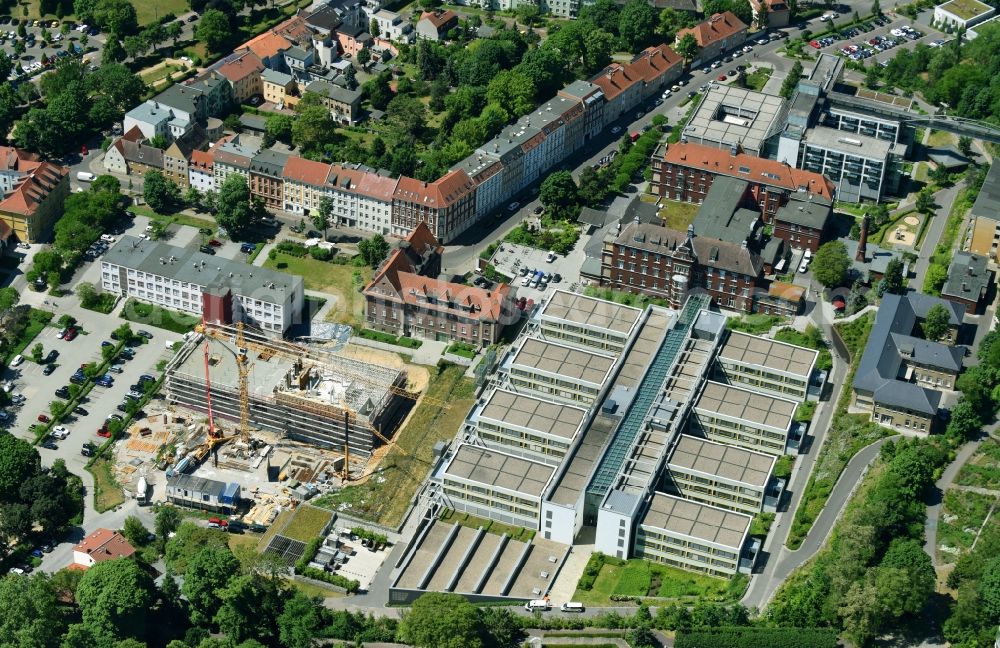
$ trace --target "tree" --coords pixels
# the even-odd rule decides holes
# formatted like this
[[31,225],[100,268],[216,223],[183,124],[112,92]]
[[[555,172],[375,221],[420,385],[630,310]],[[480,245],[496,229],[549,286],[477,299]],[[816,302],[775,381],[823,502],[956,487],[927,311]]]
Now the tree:
[[798,86],[801,75],[803,71],[803,67],[800,61],[796,60],[793,64],[788,74],[784,80],[779,91],[780,96],[790,99],[794,94]]
[[13,502],[17,500],[18,487],[41,469],[40,455],[28,442],[17,438],[8,432],[0,430],[0,502]]
[[455,594],[431,592],[422,595],[414,603],[400,624],[399,631],[402,640],[420,648],[481,648],[483,629],[477,608],[463,597]]
[[195,554],[187,565],[182,590],[191,607],[191,619],[196,625],[207,625],[213,621],[222,603],[220,595],[223,590],[238,571],[238,562],[228,547],[206,546]]
[[676,52],[682,57],[685,63],[690,63],[696,56],[699,50],[699,46],[694,35],[686,32],[677,42],[675,48]]
[[936,304],[928,310],[922,325],[922,329],[926,340],[937,341],[942,339],[949,333],[949,324],[950,320],[948,310],[941,304]]
[[172,21],[165,26],[165,36],[172,40],[173,46],[176,47],[179,39],[183,32],[183,25],[178,21]]
[[277,625],[280,643],[287,648],[313,648],[316,644],[314,637],[318,636],[318,632],[323,625],[323,619],[318,606],[311,599],[299,592],[295,592],[291,598],[285,602],[282,613],[277,620]]
[[629,0],[622,9],[619,18],[618,33],[622,42],[628,50],[636,53],[653,40],[654,33],[656,26],[656,16],[651,5],[644,0]]
[[930,215],[930,213],[935,209],[934,196],[928,187],[924,187],[917,194],[915,205],[916,210],[922,213]]
[[381,234],[377,233],[370,238],[363,240],[358,243],[358,249],[365,264],[373,268],[377,268],[388,255],[390,247],[389,244]]
[[332,143],[336,133],[336,124],[327,109],[322,106],[309,106],[302,110],[292,126],[292,143],[307,150],[322,150],[328,143]]
[[580,173],[579,185],[577,193],[578,200],[581,204],[586,206],[595,207],[604,201],[608,193],[608,189],[607,182],[602,178],[600,173],[587,164]]
[[872,5],[871,10],[873,16],[879,17],[883,16],[880,4],[880,0],[874,0]]
[[504,70],[497,74],[489,83],[487,89],[487,98],[489,102],[504,106],[506,110],[516,117],[526,114],[532,111],[534,107],[534,98],[536,94],[536,89],[530,78],[519,72],[511,70]]
[[903,274],[904,264],[900,259],[894,257],[888,262],[885,274],[879,285],[882,293],[886,292],[899,295],[905,294],[906,290]]
[[161,213],[167,213],[176,207],[180,202],[180,192],[178,186],[171,180],[167,178],[159,171],[151,170],[145,173],[143,177],[144,188],[143,195],[145,202],[155,211]]
[[968,157],[972,155],[972,138],[968,136],[960,136],[958,142],[958,148],[964,155]]
[[215,622],[230,641],[241,642],[252,638],[262,641],[267,641],[273,637],[282,605],[283,596],[274,579],[262,578],[254,574],[246,574],[232,578],[226,587],[219,592],[221,605],[215,617]]
[[93,6],[92,20],[104,31],[122,37],[135,33],[138,29],[137,15],[134,6],[127,0],[98,0]]
[[139,518],[133,515],[129,515],[124,522],[122,532],[124,536],[133,547],[142,547],[148,543],[149,530],[143,524]]
[[324,241],[327,236],[327,230],[332,222],[334,205],[332,199],[325,195],[319,202],[313,222],[314,226],[318,229],[322,229],[324,234]]
[[144,637],[151,608],[156,599],[155,588],[151,578],[136,561],[125,558],[97,562],[87,569],[79,584],[76,595],[84,627],[103,643],[112,638]]
[[1000,557],[992,557],[985,567],[978,586],[979,596],[983,611],[987,617],[990,624],[996,624],[1000,619]]
[[250,191],[245,178],[238,174],[231,174],[225,181],[218,192],[218,206],[216,216],[216,220],[234,241],[241,238],[259,222],[259,216],[251,205]]
[[364,94],[375,109],[384,110],[392,99],[394,94],[390,87],[389,82],[392,74],[388,72],[384,72],[366,82],[362,87]]
[[949,437],[957,439],[963,442],[972,439],[980,430],[982,426],[982,421],[970,402],[964,398],[960,398],[958,402],[952,409],[946,432]]
[[359,64],[364,67],[370,62],[371,58],[371,52],[368,48],[364,48],[358,52],[356,58]]
[[36,343],[32,348],[31,352],[32,360],[37,363],[41,363],[44,351],[43,345],[40,343]]
[[847,272],[850,267],[850,261],[845,244],[840,241],[830,241],[821,246],[816,253],[812,266],[814,278],[827,288],[833,288],[843,285],[847,277]]
[[373,17],[369,24],[369,32],[372,37],[376,38],[380,38],[382,36],[378,20]]
[[270,136],[275,140],[288,144],[291,143],[292,135],[293,119],[288,115],[278,113],[274,113],[267,116],[265,124],[266,134]]
[[228,17],[222,12],[216,9],[208,9],[202,15],[195,30],[195,37],[199,40],[205,42],[210,52],[222,52],[232,36],[232,29]]
[[881,67],[874,63],[866,68],[864,82],[865,86],[871,89],[875,89],[879,87],[881,76]]
[[579,201],[578,189],[569,171],[558,171],[548,175],[541,185],[539,196],[540,200],[556,218],[575,218],[579,211],[578,199]]
[[11,578],[0,578],[0,632],[4,638],[4,644],[13,648],[36,646],[40,648],[57,648],[60,637],[65,628],[64,616],[60,612],[56,589],[48,577],[41,574],[36,574],[29,577]]

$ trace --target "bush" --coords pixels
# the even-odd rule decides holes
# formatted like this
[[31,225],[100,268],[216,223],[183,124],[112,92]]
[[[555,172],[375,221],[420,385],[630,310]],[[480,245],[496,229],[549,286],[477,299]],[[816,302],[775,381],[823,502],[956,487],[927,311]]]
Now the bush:
[[306,247],[300,243],[292,241],[286,240],[278,243],[274,249],[294,257],[300,258],[304,257],[309,253]]
[[697,630],[682,630],[678,632],[674,644],[675,648],[743,648],[747,646],[766,646],[770,648],[835,648],[838,644],[837,631],[827,628],[778,628],[756,627],[733,627],[731,628],[716,628]]
[[345,589],[347,593],[352,594],[358,591],[360,584],[357,580],[349,579],[341,575],[310,567],[306,567],[302,572],[301,575],[309,578],[326,582],[338,587]]
[[351,529],[351,533],[359,538],[367,539],[375,543],[376,545],[381,544],[389,544],[388,538],[385,535],[371,531],[362,527],[355,527]]
[[313,259],[321,261],[330,261],[334,256],[333,252],[329,249],[317,246],[309,248],[309,254]]
[[317,554],[322,544],[322,538],[319,537],[315,538],[306,545],[303,555],[295,564],[294,568],[295,572],[300,574],[307,569],[309,564]]

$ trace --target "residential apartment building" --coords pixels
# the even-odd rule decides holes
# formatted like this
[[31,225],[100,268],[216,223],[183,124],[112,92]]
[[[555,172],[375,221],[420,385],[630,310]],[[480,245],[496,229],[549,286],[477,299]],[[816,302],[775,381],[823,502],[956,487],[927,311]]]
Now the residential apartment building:
[[163,171],[164,165],[164,151],[155,147],[143,143],[141,134],[137,127],[113,142],[105,153],[103,164],[107,171],[124,175],[141,175],[150,170]]
[[99,562],[133,557],[135,550],[121,533],[104,528],[99,528],[87,536],[79,543],[73,547],[73,562],[72,568],[86,569]]
[[756,392],[761,392],[804,403],[809,394],[809,388],[818,356],[818,351],[740,332],[731,331],[723,342],[716,360],[714,379],[720,382],[749,388]]
[[690,33],[695,39],[700,50],[692,63],[695,67],[703,62],[712,60],[737,47],[741,47],[746,40],[748,27],[732,12],[727,11],[720,14],[714,14],[704,21],[690,28],[679,30],[676,35],[677,41]]
[[272,103],[276,105],[286,105],[288,97],[297,95],[297,85],[295,79],[289,74],[283,72],[272,70],[264,70],[261,76],[262,90],[264,101]]
[[527,338],[509,352],[501,364],[501,368],[514,391],[528,391],[563,402],[578,403],[588,407],[596,401],[615,364],[614,357],[564,345],[531,338]]
[[433,182],[429,183],[404,176],[399,178],[393,195],[392,210],[392,233],[399,236],[408,235],[419,223],[425,223],[436,239],[442,243],[447,243],[463,232],[475,222],[475,188],[469,176],[462,170],[452,171]]
[[283,174],[284,168],[290,156],[267,148],[251,158],[249,170],[249,185],[251,197],[260,199],[266,207],[279,209],[284,205],[283,191],[284,183]]
[[362,175],[356,187],[358,198],[357,227],[387,235],[392,230],[392,219],[393,201],[398,183],[398,179],[385,174],[368,171]]
[[213,156],[211,152],[206,151],[195,150],[191,152],[191,157],[188,164],[188,185],[203,193],[210,191],[216,191]]
[[785,241],[793,248],[815,252],[827,238],[833,213],[831,201],[812,194],[792,194],[786,203],[779,208],[772,218],[774,237]]
[[649,501],[648,509],[638,525],[635,538],[634,556],[688,570],[728,579],[740,571],[741,555],[747,542],[752,519],[750,515],[734,512],[660,492],[654,492]]
[[667,462],[667,491],[690,500],[728,510],[754,515],[763,511],[767,490],[772,487],[772,475],[776,458],[772,455],[766,455],[680,433]]
[[695,235],[693,225],[686,234],[657,225],[633,222],[623,227],[620,233],[610,233],[604,241],[599,284],[613,289],[645,294],[666,300],[676,308],[685,302],[689,291],[703,289],[724,309],[753,313],[755,292],[762,279],[763,262],[759,256],[745,245]]
[[48,238],[56,221],[62,216],[64,202],[70,191],[69,169],[39,159],[37,155],[17,148],[0,146],[0,216],[1,230],[8,229],[7,236],[11,233],[22,243],[38,243]]
[[642,101],[643,93],[642,84],[638,73],[627,66],[617,63],[612,63],[599,73],[590,79],[590,83],[600,87],[605,98],[604,115],[604,123],[609,124],[616,121],[623,115],[635,108]]
[[222,139],[212,148],[213,160],[213,170],[216,190],[220,189],[228,177],[233,174],[242,175],[250,185],[250,168],[252,159],[260,150],[260,138],[243,134],[236,134]]
[[331,164],[314,161],[295,156],[289,156],[283,169],[283,194],[284,204],[282,209],[293,213],[308,216],[319,207],[321,200],[327,196],[327,178],[330,172]]
[[366,303],[366,324],[369,328],[394,334],[428,339],[461,341],[478,346],[486,346],[497,341],[512,308],[509,302],[509,286],[501,284],[490,290],[435,279],[441,270],[441,255],[443,250],[425,223],[420,223],[408,237],[400,242],[363,290]]
[[231,87],[234,101],[241,104],[247,102],[251,97],[262,94],[262,74],[266,69],[260,58],[250,50],[245,49],[236,52],[225,58],[215,68],[218,74],[227,80]]
[[710,380],[706,382],[694,404],[693,415],[690,419],[689,432],[716,442],[736,446],[757,452],[779,456],[792,449],[789,443],[793,429],[798,428],[793,418],[798,405],[795,401],[768,395],[757,390]]
[[204,317],[208,322],[229,323],[241,321],[273,334],[281,335],[300,318],[304,301],[303,282],[301,277],[211,256],[191,248],[174,246],[124,235],[101,259],[101,284],[103,290],[167,308]]
[[789,24],[791,16],[791,9],[788,3],[784,0],[749,0],[752,10],[755,24],[764,24],[771,29],[775,29],[787,26]]
[[409,42],[413,37],[413,28],[409,21],[404,20],[400,14],[392,11],[382,9],[373,14],[372,20],[378,25],[379,36],[392,41],[404,41]]
[[204,124],[209,117],[219,117],[228,111],[233,101],[233,89],[227,80],[213,72],[207,72],[186,83],[172,86],[126,113],[123,122],[123,130],[126,134],[135,127],[141,131],[144,138],[150,139],[159,136],[169,141],[182,137],[198,124]]
[[956,303],[916,292],[901,296],[886,293],[883,298],[855,375],[853,385],[853,405],[871,414],[873,422],[903,432],[926,434],[935,431],[942,390],[953,390],[958,376],[962,369],[963,352],[950,345],[916,337],[920,332],[920,325],[930,308],[938,304],[946,308],[954,329],[960,326],[965,309]]
[[453,11],[447,10],[424,11],[416,25],[416,37],[425,39],[438,41],[445,40],[449,31],[458,26],[458,17]]
[[323,104],[330,112],[335,121],[347,125],[353,124],[358,118],[362,94],[361,89],[351,90],[323,80],[315,80],[305,86],[305,91],[319,96]]
[[207,138],[204,129],[197,125],[182,136],[174,140],[163,152],[163,170],[164,176],[179,186],[183,191],[189,187],[189,162],[194,151],[203,148],[207,143]]
[[450,508],[483,518],[521,526],[535,527],[539,516],[542,493],[553,475],[554,467],[543,463],[505,453],[495,449],[460,443],[453,451],[440,475],[441,485],[440,489],[445,501]]
[[539,329],[539,336],[543,339],[573,346],[592,348],[605,353],[622,354],[642,314],[640,309],[557,289],[546,301],[536,317]]
[[748,154],[740,146],[716,147],[692,142],[664,143],[659,145],[652,157],[652,170],[651,191],[662,198],[700,204],[704,200],[716,177],[723,176],[742,179],[748,182],[753,199],[758,205],[766,223],[771,223],[779,208],[786,204],[791,196],[800,193],[811,194],[828,203],[834,199],[835,188],[832,182],[821,174],[795,168],[777,161]]
[[985,307],[990,287],[993,282],[993,273],[988,268],[988,260],[986,256],[978,255],[960,251],[953,254],[946,281],[941,290],[942,298],[960,305],[966,313],[974,315],[980,313]]
[[475,435],[488,446],[519,456],[524,456],[547,464],[558,465],[566,455],[577,436],[582,432],[587,416],[586,408],[554,402],[501,388],[492,391],[473,408],[466,421],[466,425],[475,430]]

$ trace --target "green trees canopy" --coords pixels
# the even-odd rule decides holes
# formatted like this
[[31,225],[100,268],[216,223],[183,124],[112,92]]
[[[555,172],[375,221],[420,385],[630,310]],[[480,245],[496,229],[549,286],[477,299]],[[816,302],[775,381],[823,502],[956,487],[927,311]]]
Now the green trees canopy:
[[573,179],[572,174],[568,171],[559,171],[549,174],[541,185],[539,195],[540,200],[551,212],[554,217],[564,219],[574,219],[579,213],[579,198],[577,186]]
[[830,241],[821,246],[818,250],[812,263],[812,271],[815,278],[823,285],[828,288],[833,288],[843,285],[847,278],[847,272],[850,267],[850,263],[845,244],[840,241]]
[[400,635],[404,641],[420,648],[482,648],[483,644],[482,638],[483,632],[478,609],[463,597],[455,594],[430,592],[423,595],[414,602],[410,610],[404,617],[400,626]]
[[928,311],[922,325],[922,329],[926,339],[933,341],[938,341],[945,337],[948,333],[950,320],[948,311],[942,304],[934,304]]
[[81,579],[76,594],[76,598],[82,617],[83,626],[102,642],[112,638],[144,637],[152,606],[156,599],[155,587],[149,575],[134,559],[116,559],[98,562],[89,568]]
[[28,577],[12,577],[0,578],[0,636],[4,637],[4,645],[19,648],[37,647],[44,648],[56,648],[65,626],[58,602],[56,591],[48,576],[41,574],[35,574]]
[[206,625],[214,620],[222,604],[221,594],[238,571],[238,562],[228,547],[206,546],[199,551],[191,558],[184,575],[182,590],[190,605],[192,621],[199,625]]
[[245,178],[238,174],[232,174],[225,180],[218,193],[218,205],[216,215],[216,221],[224,228],[231,239],[238,240],[245,237],[249,230],[258,225],[263,214],[262,209],[251,202],[251,195]]
[[194,34],[198,40],[204,41],[211,52],[222,52],[233,35],[229,19],[224,12],[214,9],[209,9],[204,12],[199,20]]
[[365,264],[375,269],[388,256],[389,250],[389,244],[381,234],[375,234],[371,238],[363,240],[358,244],[359,252]]

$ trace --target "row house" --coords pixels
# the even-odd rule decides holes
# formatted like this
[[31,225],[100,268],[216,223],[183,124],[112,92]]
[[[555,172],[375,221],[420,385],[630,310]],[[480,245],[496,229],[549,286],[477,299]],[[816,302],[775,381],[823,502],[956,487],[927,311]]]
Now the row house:
[[103,161],[105,168],[110,172],[125,175],[141,175],[150,170],[163,172],[164,162],[164,154],[163,150],[144,144],[140,135],[137,139],[138,130],[134,130],[113,142],[106,152]]
[[604,125],[611,124],[642,101],[642,85],[639,78],[624,65],[617,63],[612,63],[589,81],[602,89],[606,103],[604,109]]
[[438,241],[447,242],[460,234],[475,222],[475,188],[471,179],[464,170],[451,171],[434,182],[429,183],[404,176],[399,178],[393,195],[391,228],[393,234],[403,236],[411,232],[421,223],[425,223]]
[[648,47],[635,56],[628,67],[631,73],[642,81],[642,96],[644,101],[654,97],[669,87],[681,74],[684,68],[682,58],[666,44]]
[[362,93],[360,89],[350,90],[324,80],[314,80],[305,87],[305,91],[319,96],[323,104],[329,111],[334,120],[342,124],[349,125],[357,121],[359,116]]
[[389,234],[392,226],[392,211],[393,199],[399,180],[386,174],[368,172],[363,174],[356,189],[358,197],[357,227],[370,231]]
[[211,152],[207,151],[193,150],[188,164],[188,186],[193,188],[202,193],[216,190],[213,165],[214,166],[213,156]]
[[289,158],[288,154],[268,149],[260,152],[251,159],[249,167],[249,185],[251,197],[260,199],[266,207],[280,209],[283,205],[283,170]]
[[486,346],[497,342],[510,309],[509,285],[501,284],[490,290],[434,279],[440,272],[443,249],[426,223],[421,222],[398,244],[363,291],[366,302],[366,325],[370,328],[394,334],[447,341],[457,340],[478,346]]
[[283,168],[283,195],[284,201],[283,210],[293,213],[308,216],[319,207],[320,202],[326,195],[326,180],[330,168],[329,164],[310,160],[291,155]]
[[465,171],[472,180],[476,188],[475,214],[478,219],[500,207],[502,202],[509,195],[502,192],[503,166],[499,158],[477,151],[452,167],[452,171],[460,169]]
[[[593,137],[597,135],[603,130],[605,123],[604,115],[605,99],[602,88],[599,86],[584,80],[575,80],[558,92],[558,96],[567,98],[582,104],[584,115],[583,121],[576,126],[582,130],[582,143],[586,143]],[[573,142],[578,141],[578,135],[567,135],[567,142]]]
[[742,45],[746,40],[748,28],[737,16],[730,11],[714,14],[709,18],[693,27],[679,30],[676,35],[678,43],[685,35],[692,34],[700,49],[691,65],[697,65],[701,62],[713,60],[726,52]]
[[231,85],[233,98],[238,103],[244,103],[254,96],[262,93],[261,81],[265,66],[259,57],[253,52],[247,49],[236,52],[223,60],[215,69]]
[[262,88],[264,101],[272,103],[278,106],[289,105],[293,103],[288,101],[290,97],[295,97],[297,101],[297,85],[293,77],[289,74],[272,70],[264,70],[261,76]]
[[204,129],[196,125],[193,129],[173,142],[163,153],[163,170],[164,176],[179,186],[183,191],[189,187],[189,170],[190,160],[193,152],[207,146],[207,136]]
[[744,312],[753,312],[754,297],[758,284],[762,283],[763,262],[745,245],[695,235],[692,225],[686,234],[658,225],[632,222],[618,234],[612,233],[605,239],[599,281],[602,286],[635,294],[644,294],[666,300],[675,308],[684,303],[690,290],[699,290],[710,294],[721,308]]
[[652,192],[664,199],[702,204],[717,175],[747,180],[754,199],[760,208],[766,223],[770,224],[777,210],[787,203],[791,195],[800,192],[816,195],[828,203],[833,201],[835,193],[834,183],[820,173],[794,168],[784,163],[748,154],[739,147],[719,148],[689,142],[661,143],[652,156],[652,179],[650,185]]
[[233,174],[243,175],[249,186],[250,180],[250,166],[252,158],[260,151],[260,139],[252,136],[238,134],[236,135],[228,136],[215,145],[213,149],[213,170],[216,190],[220,189],[228,177]]

